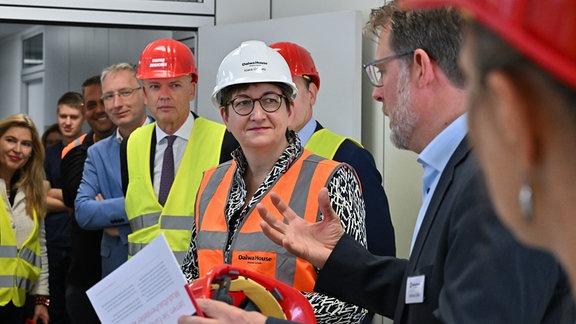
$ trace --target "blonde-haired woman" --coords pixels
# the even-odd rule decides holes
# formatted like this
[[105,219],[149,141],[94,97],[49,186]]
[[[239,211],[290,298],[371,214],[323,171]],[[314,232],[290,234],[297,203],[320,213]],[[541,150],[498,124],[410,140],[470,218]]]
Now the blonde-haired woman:
[[34,320],[41,319],[44,323],[48,323],[49,290],[48,285],[48,262],[45,244],[44,222],[45,206],[44,171],[43,167],[44,151],[36,127],[30,118],[23,114],[15,114],[0,121],[0,194],[3,198],[0,202],[0,319],[6,323],[24,323],[26,317],[24,304],[28,295],[35,297]]

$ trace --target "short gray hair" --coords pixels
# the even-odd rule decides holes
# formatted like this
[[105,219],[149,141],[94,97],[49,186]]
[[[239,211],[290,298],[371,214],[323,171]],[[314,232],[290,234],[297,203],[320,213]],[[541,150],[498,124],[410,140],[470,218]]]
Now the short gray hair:
[[109,75],[114,74],[121,71],[127,71],[131,72],[131,73],[136,81],[137,81],[139,85],[142,85],[142,81],[137,78],[136,75],[137,70],[137,66],[134,64],[123,62],[122,63],[118,63],[111,65],[107,67],[101,72],[100,80],[103,84],[103,82]]

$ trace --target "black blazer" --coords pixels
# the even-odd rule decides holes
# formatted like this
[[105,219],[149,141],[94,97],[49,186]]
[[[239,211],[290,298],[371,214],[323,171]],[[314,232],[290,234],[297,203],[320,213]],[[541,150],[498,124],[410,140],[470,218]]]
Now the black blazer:
[[[340,146],[334,155],[333,160],[346,163],[354,168],[360,181],[365,205],[366,216],[365,216],[368,250],[375,255],[396,256],[395,235],[394,230],[390,214],[388,200],[382,184],[382,177],[376,166],[373,156],[369,151],[357,145],[353,142],[347,139]],[[325,128],[318,122],[316,122],[315,132]]]
[[[481,173],[465,138],[450,159],[435,190],[419,232],[409,260],[374,256],[346,235],[342,238],[319,274],[315,290],[361,306],[393,319],[397,323],[574,323],[574,307],[568,282],[558,263],[548,254],[525,247],[519,244],[497,218],[489,200]],[[405,304],[407,277],[425,275],[424,303]]]

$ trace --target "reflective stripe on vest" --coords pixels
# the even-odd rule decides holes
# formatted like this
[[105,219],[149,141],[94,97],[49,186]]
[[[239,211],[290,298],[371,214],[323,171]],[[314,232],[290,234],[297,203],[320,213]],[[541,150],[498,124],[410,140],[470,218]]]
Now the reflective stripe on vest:
[[83,135],[76,139],[70,143],[65,147],[64,148],[61,153],[61,158],[63,159],[67,154],[70,151],[74,148],[82,144],[85,139],[87,135],[88,134],[83,134]]
[[[311,264],[294,256],[281,247],[275,244],[264,235],[259,224],[261,219],[254,205],[244,218],[232,239],[231,254],[224,255],[228,238],[228,228],[224,210],[236,166],[235,162],[227,162],[213,169],[206,171],[199,192],[197,203],[197,241],[199,272],[201,277],[214,266],[223,262],[250,268],[286,283],[302,291],[312,291],[316,277],[316,271]],[[320,219],[317,198],[318,191],[327,185],[332,176],[341,164],[312,154],[306,149],[303,154],[269,190],[278,193],[283,201],[287,202],[294,211],[308,221],[315,222]],[[260,202],[279,219],[283,219],[273,206],[268,194],[261,198]]]
[[189,222],[185,216],[178,216],[162,215],[162,218],[160,218],[160,212],[156,212],[151,214],[141,216],[134,219],[130,220],[130,224],[132,228],[142,228],[151,227],[155,225],[160,221],[161,222],[160,227],[166,230],[184,230],[189,229]]
[[34,222],[34,227],[30,234],[18,252],[16,237],[6,207],[0,198],[0,307],[12,302],[15,306],[22,307],[25,302],[26,293],[31,291],[37,281],[42,265],[40,253],[39,230],[39,224],[36,213],[32,215]]
[[349,140],[356,144],[357,146],[362,147],[360,143],[353,139],[339,135],[325,128],[323,128],[313,133],[308,141],[305,146],[305,148],[311,151],[315,154],[328,159],[333,159],[333,158],[341,144],[346,140]]
[[130,257],[142,249],[156,237],[160,232],[164,233],[170,247],[180,264],[189,247],[192,225],[194,221],[194,201],[201,179],[203,170],[216,166],[219,162],[222,144],[226,128],[221,124],[202,118],[196,118],[179,168],[176,173],[174,183],[163,208],[159,203],[153,189],[150,166],[150,149],[155,123],[139,128],[132,133],[128,140],[127,151],[129,182],[125,202],[125,207],[132,231],[128,236]]
[[13,258],[17,256],[17,250],[16,246],[0,246],[0,257],[5,258]]

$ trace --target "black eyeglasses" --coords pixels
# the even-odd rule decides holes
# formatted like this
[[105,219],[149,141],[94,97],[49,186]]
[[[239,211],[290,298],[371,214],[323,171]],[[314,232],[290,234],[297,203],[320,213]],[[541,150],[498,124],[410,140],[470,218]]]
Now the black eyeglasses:
[[377,65],[393,59],[408,55],[413,53],[415,51],[410,51],[396,54],[379,59],[365,64],[363,64],[363,69],[367,76],[371,84],[376,87],[382,87],[381,80],[381,72]]
[[281,107],[283,98],[287,98],[283,95],[274,93],[268,93],[259,98],[253,99],[247,96],[243,95],[238,96],[228,102],[226,105],[231,105],[233,109],[237,114],[241,116],[246,116],[253,112],[255,102],[258,101],[263,110],[268,113],[272,113],[276,111]]
[[143,87],[139,86],[141,87],[132,88],[120,89],[120,90],[116,92],[112,92],[104,93],[101,98],[104,101],[112,101],[115,97],[117,95],[122,98],[127,98],[131,96],[134,92],[141,89]]

